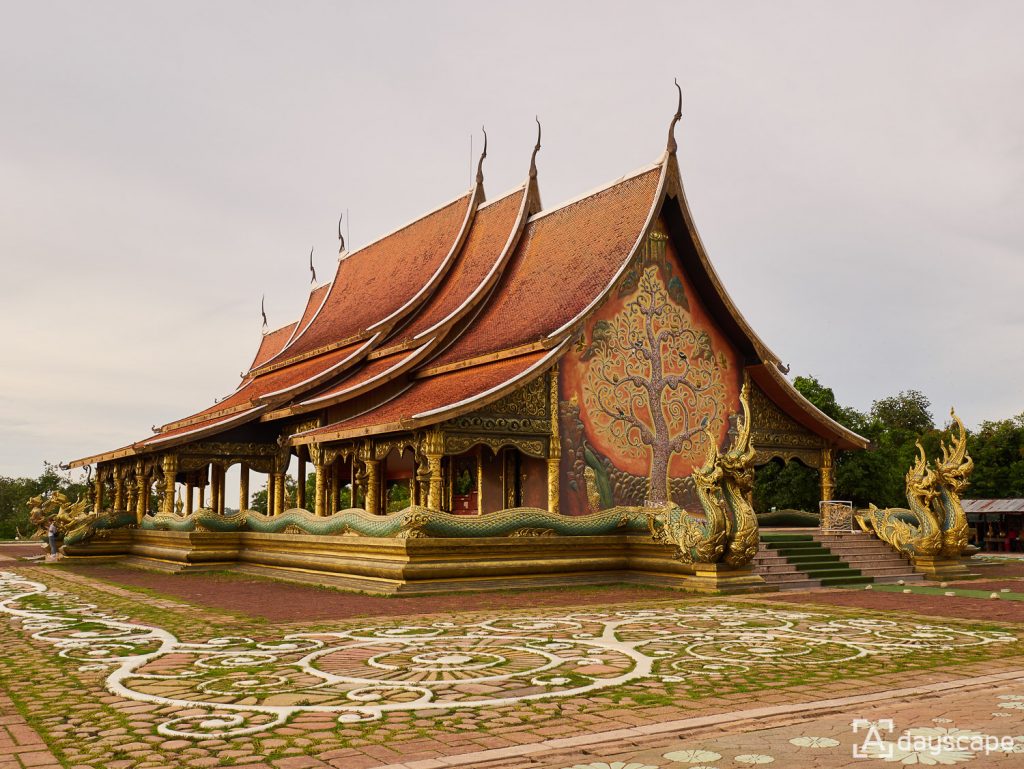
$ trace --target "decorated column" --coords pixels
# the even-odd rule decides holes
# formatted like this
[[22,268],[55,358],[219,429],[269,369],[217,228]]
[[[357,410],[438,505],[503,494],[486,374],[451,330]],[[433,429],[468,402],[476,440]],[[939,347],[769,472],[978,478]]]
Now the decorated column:
[[178,459],[177,455],[171,454],[163,456],[162,465],[164,480],[164,492],[162,508],[162,512],[170,514],[174,512],[174,503],[175,483],[178,466]]
[[220,476],[216,464],[211,464],[209,479],[210,483],[209,492],[209,508],[215,512],[217,511],[219,496],[219,490]]
[[327,515],[326,510],[326,468],[324,464],[324,452],[321,446],[314,444],[308,444],[307,449],[310,460],[314,464],[315,479],[314,514],[321,517]]
[[103,490],[103,482],[100,476],[99,467],[97,464],[97,470],[94,482],[94,512],[99,514],[102,510]]
[[149,503],[150,489],[148,481],[148,476],[145,472],[141,461],[136,463],[136,513],[137,525],[141,523],[147,511]]
[[126,468],[122,465],[118,465],[113,468],[114,480],[114,494],[113,509],[118,512],[125,511],[125,486]]
[[306,459],[301,455],[298,460],[298,472],[296,494],[296,507],[306,509]]
[[205,505],[206,488],[208,481],[208,467],[204,467],[201,472],[197,475],[197,484],[198,488],[197,495],[197,509],[204,509]]
[[217,465],[218,479],[216,506],[217,513],[222,515],[225,510],[225,505],[226,467],[223,465]]
[[821,500],[826,501],[834,499],[835,490],[834,487],[833,462],[833,450],[830,448],[825,448],[821,450],[821,464],[819,472],[820,476]]
[[368,513],[375,515],[380,514],[380,462],[374,458],[372,441],[368,440],[359,448],[366,474],[366,485],[365,508]]
[[342,483],[340,460],[336,459],[330,466],[331,479],[331,483],[330,487],[331,491],[329,500],[330,512],[332,514],[340,508],[340,499]]
[[249,481],[249,466],[243,462],[240,466],[239,493],[239,510],[241,511],[249,509],[250,502]]
[[424,448],[423,452],[427,460],[429,479],[429,485],[427,499],[427,507],[440,511],[442,503],[442,483],[441,464],[444,448],[444,437],[441,429],[432,429],[425,434],[424,441]]
[[547,463],[548,477],[548,510],[556,515],[560,510],[560,491],[559,487],[561,452],[558,416],[559,390],[557,366],[551,370],[550,381],[550,416],[551,428]]
[[268,499],[268,509],[271,515],[280,515],[284,509],[285,483],[285,476],[283,472],[275,472],[272,479],[273,485],[273,495],[272,504]]
[[193,484],[191,480],[187,480],[186,483],[185,505],[184,512],[186,516],[193,512]]

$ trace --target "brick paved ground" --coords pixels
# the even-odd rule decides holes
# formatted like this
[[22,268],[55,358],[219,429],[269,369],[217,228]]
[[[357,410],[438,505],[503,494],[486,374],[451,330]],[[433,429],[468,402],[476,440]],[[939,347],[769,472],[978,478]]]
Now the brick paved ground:
[[[703,766],[744,767],[738,756],[771,756],[785,766],[839,766],[818,749],[788,743],[799,737],[835,738],[849,755],[849,713],[805,703],[871,695],[879,698],[871,712],[900,707],[898,728],[927,725],[922,718],[950,717],[957,727],[989,730],[1008,721],[1024,736],[1015,699],[986,702],[987,711],[1010,716],[971,725],[960,716],[981,706],[947,699],[982,695],[967,689],[915,697],[891,690],[951,683],[986,675],[1020,676],[1024,663],[1023,627],[986,621],[886,614],[872,609],[796,605],[790,600],[690,598],[653,591],[612,606],[608,598],[575,608],[550,600],[535,608],[528,593],[502,596],[502,609],[425,613],[431,602],[408,605],[414,614],[367,619],[321,619],[283,624],[266,620],[266,612],[224,608],[96,579],[84,570],[20,565],[0,592],[0,683],[17,708],[0,698],[1,724],[43,737],[43,742],[0,741],[0,769],[33,765],[13,756],[21,748],[42,766],[133,768],[212,766],[357,769],[390,765],[429,769],[446,766],[561,767],[618,762],[663,767],[701,766],[664,756],[697,748],[721,755]],[[744,733],[723,725],[694,726],[692,720],[726,714],[733,725],[755,706],[793,710],[772,717],[793,722]],[[342,594],[289,586],[289,601],[310,606]],[[230,579],[187,578],[206,591],[231,589]],[[1017,692],[992,682],[978,688],[990,698]]]

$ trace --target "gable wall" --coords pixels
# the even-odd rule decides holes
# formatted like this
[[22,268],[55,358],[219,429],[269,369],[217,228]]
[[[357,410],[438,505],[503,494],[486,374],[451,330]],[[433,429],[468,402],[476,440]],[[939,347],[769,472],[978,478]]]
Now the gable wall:
[[[742,356],[711,317],[685,272],[660,220],[654,225],[638,255],[608,299],[587,321],[582,335],[560,363],[559,413],[562,448],[560,491],[562,512],[576,515],[618,505],[639,505],[656,498],[658,485],[667,484],[670,498],[681,506],[698,509],[689,476],[705,459],[708,438],[701,425],[706,423],[720,447],[726,445],[735,414],[740,410],[739,395],[742,382]],[[651,337],[659,338],[660,366],[644,356],[652,353]],[[683,376],[699,388],[695,393],[679,383],[673,390],[673,377]],[[651,407],[651,391],[661,396],[660,415]]]

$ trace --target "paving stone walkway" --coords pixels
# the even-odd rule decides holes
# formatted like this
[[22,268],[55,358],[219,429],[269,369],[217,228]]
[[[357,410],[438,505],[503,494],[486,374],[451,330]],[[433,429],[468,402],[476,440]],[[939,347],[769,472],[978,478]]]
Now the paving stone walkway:
[[[817,718],[822,706],[806,703],[867,696],[886,701],[895,687],[960,686],[965,679],[982,676],[1018,677],[1024,665],[1020,628],[997,623],[981,623],[745,599],[673,598],[614,606],[548,607],[280,626],[265,620],[190,606],[163,596],[106,584],[59,568],[23,567],[0,574],[0,681],[28,718],[27,728],[44,737],[50,766],[156,769],[166,766],[218,766],[358,769],[388,765],[424,769],[452,766],[565,767],[638,762],[656,767],[694,765],[655,756],[649,740],[672,740],[719,716],[718,733],[754,706],[782,709],[772,717]],[[0,747],[0,769],[29,764],[4,762],[9,748]]]

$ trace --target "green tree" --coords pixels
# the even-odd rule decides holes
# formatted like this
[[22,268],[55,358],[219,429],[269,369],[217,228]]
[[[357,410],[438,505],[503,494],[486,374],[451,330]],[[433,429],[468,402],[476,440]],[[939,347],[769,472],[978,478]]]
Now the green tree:
[[983,422],[976,432],[970,434],[968,440],[968,450],[974,461],[975,467],[966,496],[974,498],[1024,498],[1024,413],[1008,419]]
[[[794,381],[795,388],[816,407],[836,422],[868,439],[872,443],[867,451],[839,451],[834,458],[835,493],[837,498],[851,500],[858,508],[873,503],[885,507],[905,506],[905,473],[915,459],[917,439],[921,439],[930,456],[937,455],[941,432],[936,430],[929,399],[919,391],[911,389],[874,401],[868,415],[839,404],[832,389],[822,384],[813,376],[797,376]],[[816,510],[819,497],[818,471],[790,461],[785,467],[775,464],[759,468],[755,475],[755,509],[763,511],[772,507]]]
[[46,462],[42,473],[36,478],[17,478],[0,476],[0,539],[12,539],[16,537],[26,537],[34,534],[34,528],[28,521],[29,509],[27,502],[32,497],[60,491],[73,501],[89,494],[89,490],[85,483],[73,480],[70,473],[62,470],[56,465]]

